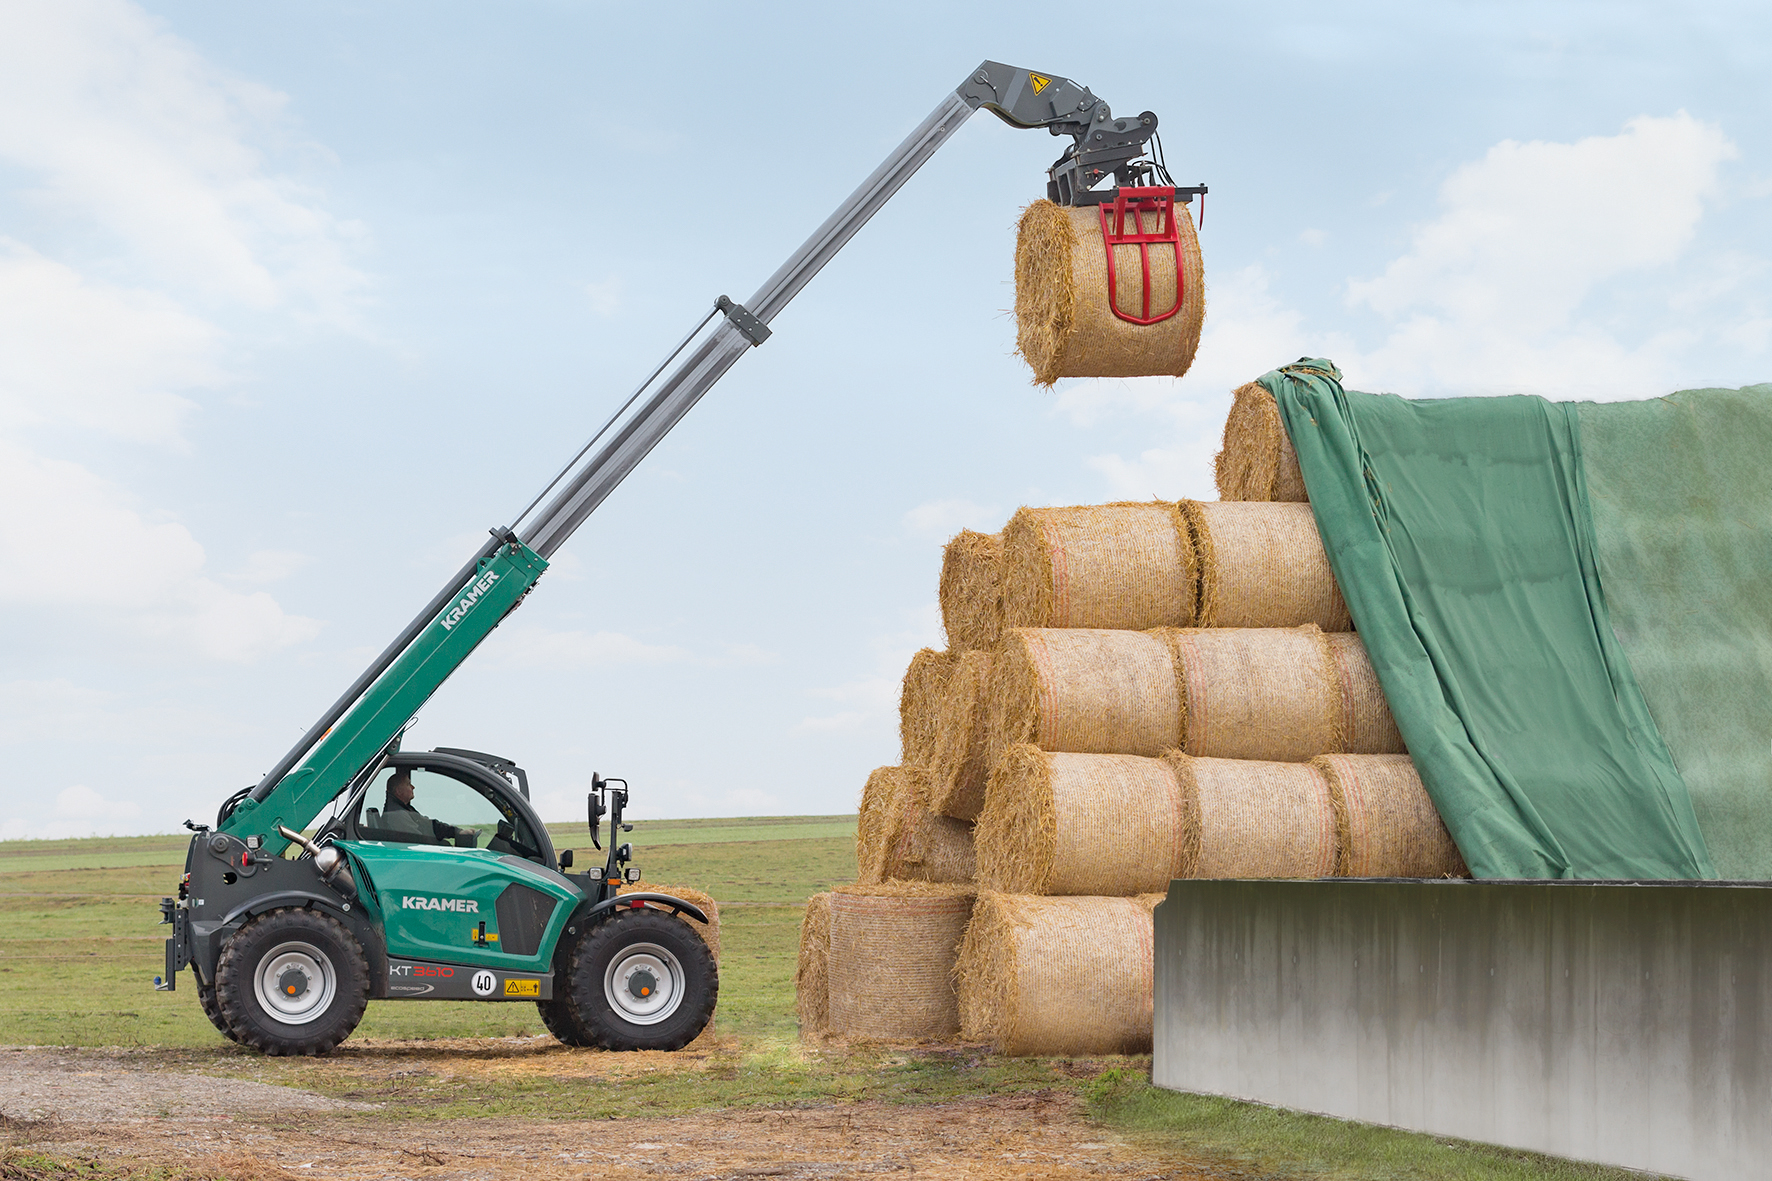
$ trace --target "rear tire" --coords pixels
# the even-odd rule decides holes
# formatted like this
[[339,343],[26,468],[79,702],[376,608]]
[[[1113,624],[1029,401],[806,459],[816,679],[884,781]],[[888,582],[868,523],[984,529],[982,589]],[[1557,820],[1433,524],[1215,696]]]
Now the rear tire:
[[593,1044],[608,1050],[678,1050],[695,1039],[712,1018],[718,995],[718,968],[706,944],[684,920],[653,908],[622,908],[587,932],[573,951],[567,985],[572,1013]]
[[218,965],[216,992],[221,1014],[241,1043],[270,1055],[316,1055],[330,1052],[354,1030],[366,1008],[369,990],[367,961],[357,940],[342,923],[321,911],[282,907],[251,919],[225,946]]
[[200,1008],[215,1028],[230,1040],[239,1043],[239,1037],[227,1023],[221,1011],[214,986],[197,984],[197,992]]

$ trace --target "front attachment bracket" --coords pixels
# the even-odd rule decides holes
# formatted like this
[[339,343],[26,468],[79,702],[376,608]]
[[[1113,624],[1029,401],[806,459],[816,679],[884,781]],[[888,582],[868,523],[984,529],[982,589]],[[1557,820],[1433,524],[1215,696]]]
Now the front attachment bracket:
[[772,335],[772,331],[764,322],[751,312],[742,304],[722,294],[716,302],[716,308],[727,316],[735,328],[751,342],[753,347],[759,346]]

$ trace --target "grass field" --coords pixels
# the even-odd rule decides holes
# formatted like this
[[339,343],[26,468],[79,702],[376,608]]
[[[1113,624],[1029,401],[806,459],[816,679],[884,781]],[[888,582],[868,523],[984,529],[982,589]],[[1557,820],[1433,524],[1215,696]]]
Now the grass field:
[[[188,839],[182,836],[0,842],[0,1043],[131,1048],[153,1067],[259,1080],[382,1105],[375,1119],[438,1120],[457,1116],[578,1119],[869,1101],[921,1104],[984,1094],[1061,1091],[1079,1096],[1100,1124],[1181,1160],[1222,1163],[1225,1176],[1430,1179],[1623,1178],[1631,1174],[1204,1097],[1173,1094],[1148,1085],[1149,1058],[1081,1061],[997,1058],[976,1047],[929,1049],[805,1048],[797,1041],[792,980],[800,908],[808,894],[854,877],[853,816],[640,822],[629,836],[648,883],[693,885],[721,902],[724,950],[716,1045],[681,1070],[612,1055],[598,1069],[620,1087],[584,1086],[582,1073],[562,1076],[557,1054],[533,1069],[511,1067],[529,1051],[505,1049],[490,1055],[503,1064],[474,1069],[491,1051],[441,1039],[535,1037],[544,1032],[531,1005],[374,1001],[350,1046],[386,1044],[434,1064],[423,1069],[391,1071],[369,1054],[343,1054],[321,1061],[263,1059],[221,1040],[199,1011],[187,975],[178,993],[157,993],[149,983],[163,961],[157,899],[175,887]],[[10,1152],[0,1159],[1,1177],[118,1176],[67,1170],[53,1157]],[[560,846],[589,849],[581,824],[552,826]]]

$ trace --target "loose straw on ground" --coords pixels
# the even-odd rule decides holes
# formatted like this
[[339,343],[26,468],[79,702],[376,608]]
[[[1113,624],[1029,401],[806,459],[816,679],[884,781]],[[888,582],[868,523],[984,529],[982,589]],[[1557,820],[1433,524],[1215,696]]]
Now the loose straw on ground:
[[1192,625],[1197,595],[1193,545],[1179,507],[1168,501],[1057,508],[1021,508],[1003,530],[1003,621],[1009,627],[1148,629],[1152,627]]
[[830,908],[829,1031],[838,1036],[895,1041],[911,1041],[947,1038],[958,1032],[959,1020],[953,977],[956,954],[972,910],[974,895],[972,887],[915,882],[893,882],[880,885],[843,885],[832,892]]

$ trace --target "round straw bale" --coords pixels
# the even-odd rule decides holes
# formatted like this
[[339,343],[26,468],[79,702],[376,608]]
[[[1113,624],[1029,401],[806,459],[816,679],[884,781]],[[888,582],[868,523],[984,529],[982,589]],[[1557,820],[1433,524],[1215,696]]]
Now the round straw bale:
[[839,886],[833,891],[830,906],[829,1031],[840,1036],[904,1041],[951,1037],[960,1027],[952,972],[958,949],[971,913],[975,893],[971,887],[918,882],[895,882],[878,885]]
[[1352,877],[1469,878],[1470,872],[1434,806],[1408,756],[1387,753],[1383,755],[1326,755],[1312,762],[1324,774],[1346,818],[1347,836],[1340,872]]
[[1197,758],[1174,751],[1167,757],[1174,767],[1187,809],[1187,848],[1182,855],[1189,877],[1209,879],[1264,878],[1315,878],[1335,875],[1346,840],[1346,823],[1321,768],[1309,763]]
[[1362,642],[1356,632],[1325,633],[1324,638],[1334,663],[1341,704],[1341,732],[1343,741],[1339,751],[1355,754],[1399,754],[1407,751]]
[[1330,650],[1323,633],[1312,624],[1299,628],[1230,628],[1172,629],[1164,633],[1172,647],[1182,688],[1183,749],[1187,754],[1220,758],[1297,761],[1341,750],[1341,695]]
[[1215,459],[1215,475],[1220,498],[1225,501],[1262,501],[1303,502],[1308,500],[1295,452],[1272,394],[1259,384],[1251,382],[1237,389],[1224,429],[1223,447]]
[[1161,501],[1057,508],[1020,508],[1003,532],[1003,619],[1008,627],[1145,629],[1160,626],[1189,626],[1193,621],[1197,592],[1192,541],[1178,505]]
[[973,824],[932,812],[921,799],[899,825],[886,872],[890,878],[945,883],[971,883],[976,876]]
[[812,895],[808,900],[800,929],[798,956],[795,975],[796,1008],[802,1036],[823,1034],[828,1029],[829,1013],[828,963],[830,946],[830,891]]
[[[1185,375],[1197,351],[1205,307],[1203,271],[1195,228],[1189,210],[1179,206],[1175,213],[1184,283],[1181,309],[1167,319],[1148,325],[1134,325],[1115,316],[1109,301],[1128,314],[1143,315],[1147,282],[1138,245],[1115,246],[1116,292],[1110,295],[1100,214],[1095,207],[1066,208],[1041,199],[1028,206],[1019,223],[1015,263],[1017,349],[1033,370],[1036,383],[1049,386],[1061,377]],[[1150,314],[1158,314],[1176,304],[1177,250],[1154,246],[1148,249]],[[1144,232],[1160,229],[1156,214],[1140,215]]]
[[1049,750],[1083,753],[1127,753],[1153,756],[1180,744],[1182,699],[1172,652],[1162,633],[1098,629],[1010,629],[996,652],[990,695],[989,765],[993,766],[1011,744],[1029,742]]
[[970,650],[962,655],[944,693],[931,769],[929,808],[948,817],[968,821],[975,820],[982,808],[989,767],[987,756],[987,693],[994,659],[992,653]]
[[[717,901],[710,895],[694,888],[668,884],[662,885],[644,881],[625,884],[618,888],[618,895],[642,891],[668,894],[698,907],[707,915],[708,921],[705,925],[684,912],[680,916],[700,936],[709,949],[717,964],[720,958],[721,946],[719,907]],[[648,902],[647,907],[670,912],[671,908],[658,903]]]
[[1145,1053],[1152,1044],[1152,912],[1163,894],[1128,897],[1053,897],[984,893],[980,896],[956,965],[963,1039],[990,1042],[999,1053],[1010,1055],[1081,1055]]
[[964,529],[944,546],[938,593],[944,629],[951,649],[988,649],[996,643],[1002,624],[1001,578],[1003,541],[1001,534],[986,534]]
[[1309,504],[1208,501],[1181,502],[1194,539],[1201,592],[1196,620],[1201,627],[1291,627],[1312,622],[1328,633],[1352,629],[1346,605],[1333,578]]
[[858,878],[864,883],[876,883],[883,880],[893,834],[907,801],[916,790],[917,771],[901,767],[880,767],[871,772],[863,791],[855,837]]
[[1174,772],[1165,759],[1115,754],[1048,753],[1026,743],[1012,746],[993,770],[987,804],[977,831],[980,882],[988,889],[1018,894],[1119,896],[1165,890],[1170,880],[1184,875],[1186,810]]
[[958,660],[956,652],[922,648],[913,657],[902,681],[900,704],[901,765],[915,767],[927,767],[933,759],[941,696]]

